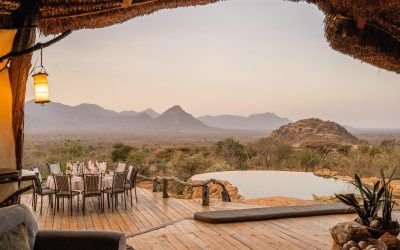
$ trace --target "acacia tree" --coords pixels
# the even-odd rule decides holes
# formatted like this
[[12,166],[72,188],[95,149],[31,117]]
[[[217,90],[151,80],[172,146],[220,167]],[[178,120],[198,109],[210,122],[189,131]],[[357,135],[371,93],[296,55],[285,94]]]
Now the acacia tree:
[[332,152],[338,147],[338,144],[334,142],[330,141],[311,141],[302,144],[302,147],[312,150],[316,152],[320,155],[322,163],[323,162],[324,162],[327,156]]
[[249,158],[244,145],[242,145],[239,141],[232,139],[234,138],[229,138],[217,142],[215,147],[215,151],[217,155],[222,157],[230,164],[238,168],[239,169],[247,169],[247,164],[246,162]]

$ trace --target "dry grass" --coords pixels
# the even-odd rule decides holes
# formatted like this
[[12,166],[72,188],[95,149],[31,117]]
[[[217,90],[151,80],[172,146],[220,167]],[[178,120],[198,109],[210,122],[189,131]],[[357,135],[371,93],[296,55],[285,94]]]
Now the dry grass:
[[[108,161],[111,168],[116,164],[112,160],[112,152],[116,150],[114,144],[121,143],[127,146],[128,150],[125,154],[123,160],[140,165],[142,173],[149,176],[162,175],[173,175],[183,179],[187,179],[194,174],[217,171],[254,169],[259,170],[277,170],[310,171],[317,169],[327,169],[335,171],[342,175],[352,175],[356,172],[364,176],[370,176],[379,173],[380,168],[391,169],[399,163],[400,155],[400,133],[395,131],[384,133],[380,132],[360,134],[361,139],[371,141],[356,146],[335,144],[330,143],[328,148],[320,141],[313,146],[309,144],[303,148],[294,147],[284,143],[258,135],[250,136],[246,135],[238,136],[233,139],[226,139],[226,137],[196,136],[161,136],[93,135],[26,135],[24,149],[23,166],[26,168],[30,166],[39,166],[46,175],[46,162],[61,162],[64,166],[67,161],[86,161],[91,160]],[[116,153],[115,161],[121,160],[120,155]]]

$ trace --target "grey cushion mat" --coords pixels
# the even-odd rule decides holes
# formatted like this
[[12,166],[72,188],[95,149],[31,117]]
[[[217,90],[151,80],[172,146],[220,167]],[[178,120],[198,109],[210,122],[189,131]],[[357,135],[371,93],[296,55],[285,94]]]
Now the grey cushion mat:
[[253,221],[300,217],[311,216],[355,213],[354,209],[341,203],[335,203],[331,204],[320,204],[316,205],[294,206],[274,207],[270,207],[247,209],[213,211],[197,212],[193,215],[195,220],[211,223],[223,223],[240,222]]
[[0,208],[0,232],[7,231],[13,228],[22,223],[26,225],[29,240],[29,244],[32,250],[33,248],[36,234],[38,230],[38,225],[34,216],[30,208],[26,206],[21,204],[22,205],[16,205]]

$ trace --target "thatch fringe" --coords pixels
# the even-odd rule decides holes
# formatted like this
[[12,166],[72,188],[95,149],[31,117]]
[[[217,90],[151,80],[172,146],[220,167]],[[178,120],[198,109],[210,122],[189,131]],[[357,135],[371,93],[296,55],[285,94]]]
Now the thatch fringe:
[[325,13],[325,35],[332,48],[343,53],[378,67],[395,72],[400,73],[400,0],[383,0],[379,1],[361,0],[291,0],[289,1],[299,2],[303,1],[317,5],[320,10]]
[[75,4],[79,4],[83,5],[100,3],[115,2],[115,1],[122,2],[119,0],[42,0],[42,6],[55,5]]
[[124,22],[132,18],[150,14],[162,9],[167,9],[197,5],[203,5],[216,2],[220,0],[165,0],[161,1],[153,1],[134,4],[135,2],[127,8],[119,7],[98,12],[93,14],[89,12],[88,14],[68,17],[47,17],[39,20],[39,25],[41,32],[46,35],[59,33],[69,29],[74,30],[88,28],[98,28]]
[[19,1],[6,0],[2,0],[1,2],[0,0],[0,14],[9,14],[13,11],[17,9],[20,5]]
[[111,1],[95,3],[89,5],[85,4],[76,4],[72,3],[72,4],[67,3],[46,5],[41,8],[40,15],[41,19],[50,18],[62,18],[63,16],[80,14],[85,13],[89,13],[101,10],[106,10],[112,8],[121,6],[121,1]]
[[325,13],[326,16],[331,15],[336,16],[341,15],[353,18],[355,20],[361,18],[365,20],[370,23],[375,23],[391,32],[395,33],[400,34],[400,0],[382,0],[378,1],[358,0],[290,0],[296,2],[305,1],[317,5],[319,9]]
[[303,1],[317,5],[320,10],[327,14],[346,14],[350,16],[357,17],[364,17],[371,20],[373,19],[384,18],[399,23],[400,17],[400,2],[396,0],[336,0],[290,0],[296,2],[301,2]]
[[377,26],[377,24],[366,24],[364,29],[359,29],[355,20],[339,17],[341,16],[330,15],[325,18],[325,35],[332,48],[343,53],[378,67],[398,73],[400,73],[400,39],[384,27]]

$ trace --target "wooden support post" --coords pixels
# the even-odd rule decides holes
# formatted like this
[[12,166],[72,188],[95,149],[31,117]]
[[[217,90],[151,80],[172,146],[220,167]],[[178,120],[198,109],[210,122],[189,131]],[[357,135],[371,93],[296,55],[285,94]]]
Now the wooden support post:
[[163,198],[167,198],[169,197],[168,194],[168,180],[164,179],[163,180]]
[[[32,53],[17,58],[13,58],[10,63],[10,82],[13,99],[12,109],[13,121],[12,119],[15,145],[16,165],[17,169],[22,169],[22,159],[24,136],[24,110],[25,100],[26,84],[31,64]],[[39,6],[41,1],[33,1],[25,0],[21,2],[20,7],[11,13],[12,19],[12,25],[18,27],[34,26],[37,24],[37,20],[39,13]],[[19,51],[24,50],[30,47],[35,43],[36,33],[36,29],[19,29],[16,35],[13,44],[13,51]]]
[[[24,138],[24,110],[25,100],[26,84],[29,73],[29,70],[31,66],[31,62],[32,54],[27,55],[12,59],[10,65],[10,80],[13,98],[13,128],[15,144],[16,162],[17,169],[22,169],[23,146]],[[21,50],[31,46],[35,43],[36,30],[28,30],[24,29],[17,32],[16,37],[14,41],[13,50]]]
[[158,186],[158,179],[154,179],[153,182],[153,187],[152,191],[155,192],[157,192]]
[[[20,58],[13,58],[10,62],[6,61],[0,63],[0,136],[0,168],[11,168],[22,169],[23,132],[24,112],[26,83],[31,63],[31,55],[26,55]],[[9,30],[0,30],[0,57],[12,51],[22,50],[33,45],[36,34],[36,29],[23,29],[17,30],[12,28]],[[39,7],[40,1],[36,1],[22,0],[18,8],[11,13],[12,27],[20,27],[33,26],[36,24],[39,11]],[[15,184],[8,184],[0,185],[0,203],[17,190],[17,185]]]
[[208,185],[204,185],[202,191],[202,205],[205,206],[209,206],[210,192]]
[[[8,168],[17,169],[16,165],[15,142],[13,130],[13,117],[12,113],[13,99],[11,86],[9,76],[9,70],[5,61],[0,64],[0,139],[0,168]],[[13,43],[17,30],[0,30],[0,54],[6,53],[12,50]],[[2,202],[16,191],[18,187],[17,183],[0,184],[0,202]]]

